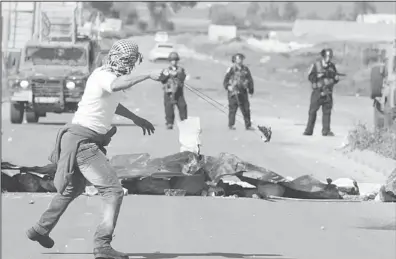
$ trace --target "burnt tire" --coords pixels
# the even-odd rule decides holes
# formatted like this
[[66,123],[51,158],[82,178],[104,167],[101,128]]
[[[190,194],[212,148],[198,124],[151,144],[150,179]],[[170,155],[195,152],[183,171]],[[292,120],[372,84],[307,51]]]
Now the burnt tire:
[[375,102],[374,105],[374,127],[378,129],[380,129],[384,128],[384,112],[380,110],[380,106],[379,102]]
[[34,111],[26,111],[26,121],[29,123],[37,123],[39,119],[39,117],[38,113],[37,113]]
[[382,73],[381,72],[382,69],[381,66],[376,66],[371,69],[370,82],[371,98],[373,99],[379,97],[381,97],[382,93],[381,95],[383,85],[383,81],[384,77]]
[[24,111],[24,107],[23,103],[19,103],[17,102],[15,103],[11,103],[10,114],[10,119],[12,124],[21,124],[23,121]]

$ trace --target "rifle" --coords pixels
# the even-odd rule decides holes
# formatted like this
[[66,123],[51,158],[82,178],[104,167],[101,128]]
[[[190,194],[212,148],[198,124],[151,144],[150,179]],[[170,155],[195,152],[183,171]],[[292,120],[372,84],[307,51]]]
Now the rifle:
[[324,77],[332,79],[336,78],[334,77],[336,76],[347,76],[347,74],[336,72],[329,70],[327,70],[323,72],[312,72],[309,74],[324,74]]

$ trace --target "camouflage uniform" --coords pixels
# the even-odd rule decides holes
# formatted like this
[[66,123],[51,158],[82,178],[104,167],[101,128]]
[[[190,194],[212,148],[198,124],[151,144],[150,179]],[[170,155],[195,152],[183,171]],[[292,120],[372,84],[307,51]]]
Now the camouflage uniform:
[[170,128],[173,126],[175,118],[174,107],[176,105],[179,111],[180,120],[184,120],[187,119],[187,105],[184,96],[184,83],[186,76],[184,68],[177,66],[170,66],[168,69],[170,73],[164,74],[164,78],[162,81],[164,88],[164,96],[165,116],[167,126]]
[[[337,72],[335,65],[331,62],[324,64],[323,60],[317,60],[311,67],[308,78],[312,85],[313,90],[311,95],[309,111],[309,116],[307,126],[304,135],[312,135],[314,128],[318,111],[321,106],[323,114],[322,119],[322,136],[331,136],[335,135],[331,131],[330,127],[331,115],[331,111],[333,107],[333,91],[334,85],[338,83],[338,80],[336,76]],[[317,76],[321,74],[319,73],[323,73],[323,76]]]
[[[229,111],[229,118],[228,125],[231,129],[235,124],[235,118],[238,107],[240,108],[244,118],[245,126],[247,129],[251,127],[250,109],[250,105],[248,95],[254,93],[254,82],[250,72],[249,68],[244,65],[241,65],[241,69],[235,66],[228,68],[223,83],[224,88],[228,91]],[[233,87],[231,91],[227,88],[230,86]]]

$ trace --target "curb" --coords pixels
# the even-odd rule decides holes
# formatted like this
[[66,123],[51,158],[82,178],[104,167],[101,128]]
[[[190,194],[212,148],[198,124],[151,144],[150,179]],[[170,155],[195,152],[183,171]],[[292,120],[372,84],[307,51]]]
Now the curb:
[[386,177],[388,177],[396,167],[396,161],[392,159],[383,157],[380,155],[374,152],[367,150],[354,150],[352,151],[343,151],[344,155],[355,162],[368,167],[383,174]]

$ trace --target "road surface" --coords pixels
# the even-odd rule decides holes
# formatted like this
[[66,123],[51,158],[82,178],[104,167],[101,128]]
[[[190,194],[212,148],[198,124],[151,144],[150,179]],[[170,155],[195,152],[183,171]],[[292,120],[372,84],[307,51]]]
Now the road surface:
[[[394,230],[377,230],[388,226],[395,218],[394,204],[359,203],[271,202],[247,199],[195,198],[130,196],[125,199],[114,242],[115,247],[142,258],[241,258],[258,255],[254,258],[359,258],[381,258],[388,259],[395,258],[394,246],[395,240]],[[256,71],[256,95],[251,99],[254,122],[271,126],[274,133],[271,143],[263,143],[255,133],[245,131],[243,125],[239,124],[236,131],[227,131],[227,116],[186,90],[189,116],[200,116],[202,126],[202,153],[215,156],[221,152],[229,152],[251,162],[268,168],[284,176],[298,177],[304,174],[311,174],[321,180],[326,178],[353,177],[359,182],[383,183],[388,172],[380,172],[350,160],[335,149],[341,145],[349,128],[357,120],[370,121],[372,109],[369,99],[337,96],[333,118],[333,129],[338,136],[326,139],[320,135],[320,115],[315,137],[302,136],[308,108],[309,89],[270,81]],[[30,194],[11,194],[3,197],[2,247],[3,259],[35,258],[88,258],[83,253],[92,252],[91,241],[99,208],[98,198],[81,197],[69,209],[53,234],[57,242],[56,247],[47,251],[27,241],[24,236],[25,229],[32,224],[46,207],[51,196],[43,195],[31,198]],[[143,136],[141,129],[124,119],[116,118],[114,122],[120,127],[108,150],[109,155],[146,152],[155,157],[169,155],[179,151],[178,130],[169,131],[165,129],[162,87],[159,83],[148,81],[128,90],[128,99],[124,104],[139,115],[150,120],[157,127],[154,136]],[[2,160],[22,165],[44,165],[53,146],[57,131],[63,124],[70,121],[72,116],[67,114],[58,115],[50,114],[37,124],[13,125],[9,123],[9,107],[4,103],[2,113]],[[221,64],[185,59],[184,64],[191,76],[190,83],[226,106],[226,99],[221,84],[226,68]],[[145,57],[153,43],[144,38],[137,38]],[[164,64],[152,64],[146,61],[136,69],[140,71],[164,67]],[[34,204],[28,204],[32,198]]]

